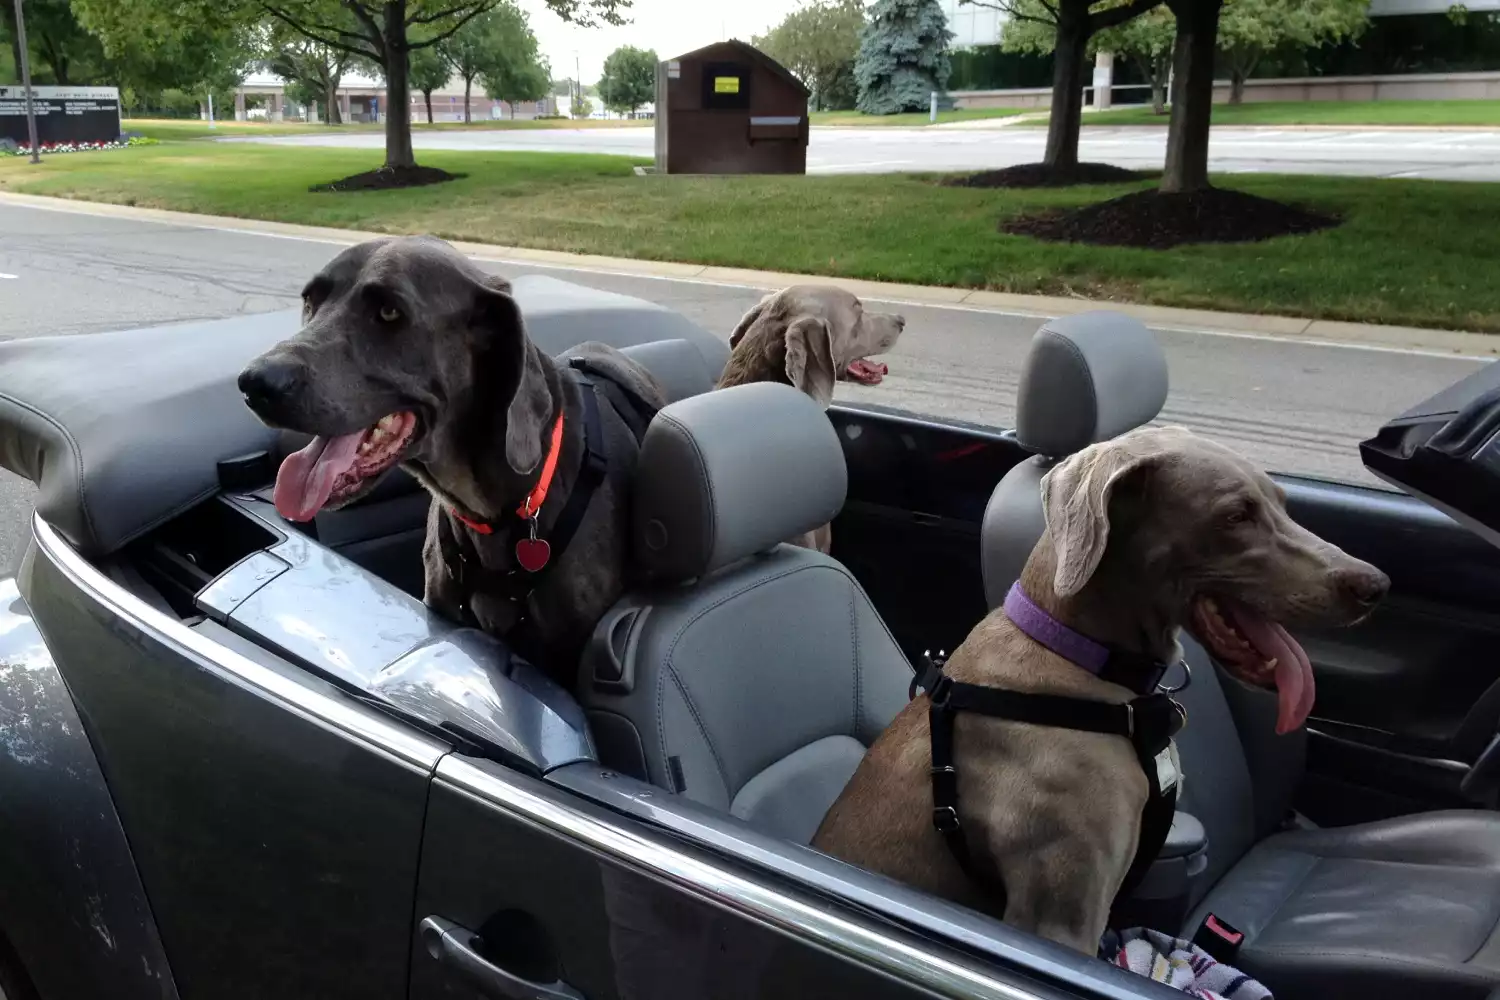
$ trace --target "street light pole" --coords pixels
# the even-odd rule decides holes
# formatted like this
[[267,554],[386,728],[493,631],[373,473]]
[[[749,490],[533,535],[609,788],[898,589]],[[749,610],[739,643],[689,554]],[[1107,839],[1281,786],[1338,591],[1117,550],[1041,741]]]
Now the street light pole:
[[23,0],[14,0],[17,26],[17,37],[20,59],[20,67],[25,99],[25,105],[31,153],[31,163],[40,164],[38,139],[29,66],[29,53],[26,39]]

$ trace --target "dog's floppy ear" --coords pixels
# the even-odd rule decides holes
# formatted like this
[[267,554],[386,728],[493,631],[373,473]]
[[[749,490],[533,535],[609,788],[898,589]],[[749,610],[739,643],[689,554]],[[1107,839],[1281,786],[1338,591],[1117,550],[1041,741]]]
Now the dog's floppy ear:
[[731,334],[729,340],[729,347],[732,352],[750,328],[760,317],[767,305],[774,295],[766,295],[743,316]]
[[551,412],[552,401],[540,352],[526,335],[519,307],[509,293],[511,285],[504,278],[491,277],[478,290],[477,321],[483,341],[479,351],[482,383],[497,387],[499,398],[506,404],[505,453],[507,464],[518,474],[528,473],[540,464],[544,456],[543,425]]
[[1054,548],[1055,561],[1054,592],[1061,597],[1071,596],[1082,590],[1097,569],[1105,553],[1110,531],[1110,501],[1115,488],[1124,480],[1150,465],[1161,454],[1158,450],[1137,448],[1124,441],[1116,440],[1092,446],[1056,465],[1041,481],[1041,497],[1045,522]]
[[831,404],[837,372],[834,362],[830,332],[827,323],[816,317],[802,316],[792,322],[785,331],[785,372],[792,385],[809,395],[825,407]]

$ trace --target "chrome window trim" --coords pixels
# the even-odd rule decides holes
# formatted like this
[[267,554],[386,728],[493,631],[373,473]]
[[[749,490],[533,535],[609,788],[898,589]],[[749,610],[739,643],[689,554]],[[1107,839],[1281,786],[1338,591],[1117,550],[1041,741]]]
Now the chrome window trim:
[[725,907],[871,969],[956,1000],[1046,1000],[1062,995],[1050,987],[1036,993],[997,979],[974,963],[924,950],[900,936],[888,935],[855,917],[782,892],[735,871],[714,866],[698,858],[599,819],[590,812],[559,801],[567,792],[497,767],[489,768],[455,754],[441,760],[436,777],[479,801],[496,804],[523,820],[558,834],[606,858],[696,892]]
[[408,764],[432,772],[450,748],[357,701],[320,692],[217,643],[135,597],[88,562],[35,512],[32,517],[32,537],[40,553],[69,581],[92,596],[114,614],[153,639],[202,664],[206,662],[303,717],[334,728]]

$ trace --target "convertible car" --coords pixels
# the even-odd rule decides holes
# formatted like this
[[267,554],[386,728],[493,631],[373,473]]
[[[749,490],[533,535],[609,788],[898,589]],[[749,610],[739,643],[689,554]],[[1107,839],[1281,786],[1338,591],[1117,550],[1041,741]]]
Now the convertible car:
[[[1041,529],[1036,482],[1051,460],[1155,418],[1166,393],[1166,362],[1147,330],[1120,314],[1089,313],[1045,325],[1022,372],[1018,427],[1009,432],[844,404],[808,422],[744,419],[732,394],[704,397],[685,423],[703,459],[689,470],[642,461],[636,489],[673,494],[702,531],[668,558],[676,581],[629,594],[599,624],[569,686],[489,637],[428,613],[419,598],[426,495],[399,473],[357,504],[299,526],[279,519],[266,491],[281,456],[301,443],[258,424],[234,388],[240,366],[299,325],[291,311],[167,328],[0,343],[0,463],[39,486],[27,550],[0,598],[0,986],[8,1000],[576,998],[1171,998],[1169,989],[815,852],[806,843],[870,742],[905,702],[917,658],[956,645],[1005,591]],[[1286,1000],[1334,997],[1489,997],[1500,985],[1500,535],[1493,365],[1379,430],[1363,448],[1367,465],[1406,493],[1283,477],[1294,517],[1392,576],[1393,597],[1362,627],[1301,637],[1317,668],[1318,705],[1306,731],[1274,737],[1275,696],[1231,680],[1196,645],[1168,679],[1189,712],[1179,743],[1186,781],[1171,836],[1129,905],[1138,922],[1190,938],[1210,914],[1242,935],[1232,962]],[[723,343],[667,309],[539,276],[515,283],[532,338],[553,353],[594,338],[632,351],[681,399],[708,391],[727,355]],[[776,543],[809,491],[844,498],[831,558]]]

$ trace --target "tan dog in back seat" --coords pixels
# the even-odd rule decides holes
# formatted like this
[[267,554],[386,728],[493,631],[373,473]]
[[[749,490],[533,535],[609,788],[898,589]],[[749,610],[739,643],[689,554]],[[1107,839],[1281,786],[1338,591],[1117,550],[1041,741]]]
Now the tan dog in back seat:
[[[1143,693],[1105,680],[1055,650],[1076,651],[1036,624],[1036,612],[1075,637],[1150,662],[1173,663],[1180,658],[1179,627],[1187,627],[1227,670],[1252,683],[1279,689],[1280,733],[1300,726],[1312,708],[1313,680],[1307,655],[1281,624],[1351,624],[1366,616],[1389,588],[1387,576],[1301,528],[1287,515],[1283,492],[1264,473],[1227,448],[1179,428],[1144,428],[1089,448],[1060,463],[1041,482],[1046,527],[1017,584],[1024,601],[991,612],[953,654],[944,671],[955,682],[1122,704]],[[968,870],[991,885],[1003,884],[1009,901],[1000,912],[987,888],[971,878],[934,826],[928,697],[922,694],[907,706],[874,744],[813,838],[815,848],[1002,918],[1005,922],[1094,955],[1113,901],[1134,855],[1149,784],[1132,744],[1122,736],[1027,724],[963,711],[954,718],[953,740],[958,810],[970,857]]]
[[[826,407],[832,403],[834,384],[843,377],[875,385],[884,373],[884,366],[871,366],[865,359],[890,351],[904,328],[905,320],[901,315],[866,312],[857,296],[835,286],[795,285],[766,296],[742,318],[728,340],[732,352],[716,388],[765,381],[791,384]],[[827,554],[831,540],[831,530],[826,524],[794,541]]]

